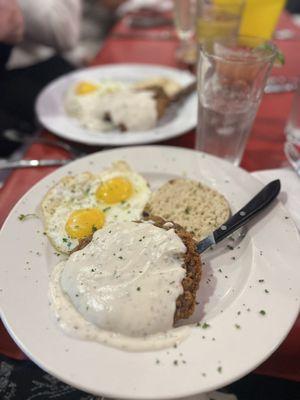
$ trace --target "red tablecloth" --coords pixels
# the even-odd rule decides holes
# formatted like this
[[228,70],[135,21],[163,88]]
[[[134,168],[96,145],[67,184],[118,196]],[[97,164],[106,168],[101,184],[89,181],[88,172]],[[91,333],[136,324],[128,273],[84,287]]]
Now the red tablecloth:
[[[285,162],[283,151],[284,133],[284,128],[291,104],[292,93],[265,95],[258,113],[242,162],[242,167],[249,171],[270,168],[281,167]],[[174,40],[127,39],[114,37],[114,32],[126,32],[128,29],[122,20],[116,26],[93,62],[93,65],[128,62],[160,64],[178,67],[174,55],[177,44]],[[300,318],[282,345],[256,372],[300,381]],[[22,170],[14,171],[9,178],[5,186],[0,192],[0,226],[3,223],[10,210],[16,202],[31,186],[53,170],[53,168],[39,168],[41,169]],[[296,76],[300,74],[300,41],[282,41],[277,43],[286,56],[286,65],[282,68],[273,70],[274,75]],[[19,359],[24,359],[24,355],[13,342],[0,321],[0,352],[8,356]],[[26,154],[26,158],[50,158],[67,157],[66,152],[54,148],[36,144],[31,147]],[[194,132],[190,132],[180,137],[163,143],[186,147],[194,147]],[[287,14],[283,14],[279,24],[280,28],[292,28],[300,33],[300,29],[293,26],[291,21]]]

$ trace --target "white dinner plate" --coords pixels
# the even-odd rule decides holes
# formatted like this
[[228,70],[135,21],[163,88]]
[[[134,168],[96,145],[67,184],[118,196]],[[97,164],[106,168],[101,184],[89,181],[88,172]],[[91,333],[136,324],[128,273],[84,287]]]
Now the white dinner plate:
[[212,390],[224,386],[248,373],[270,356],[284,339],[296,319],[299,308],[300,276],[299,262],[300,256],[300,243],[296,228],[287,211],[278,200],[249,227],[246,235],[240,242],[228,240],[202,255],[202,259],[205,263],[198,298],[198,304],[194,315],[190,322],[200,322],[201,326],[192,326],[190,335],[176,348],[145,352],[128,352],[108,347],[98,343],[80,340],[65,335],[55,323],[49,308],[47,295],[50,271],[60,259],[43,234],[43,226],[39,219],[18,220],[19,215],[35,212],[47,190],[64,175],[88,170],[96,173],[116,160],[124,159],[136,170],[145,176],[153,189],[170,179],[183,176],[201,181],[222,192],[229,201],[233,212],[237,211],[256,193],[261,189],[262,184],[243,170],[217,158],[192,150],[160,146],[147,146],[116,149],[97,153],[81,159],[55,171],[37,184],[18,202],[7,219],[1,232],[0,249],[1,258],[0,285],[1,316],[12,337],[25,353],[39,366],[63,381],[88,392],[115,398],[148,399],[163,399],[187,396]]
[[68,89],[78,81],[91,79],[98,80],[111,80],[120,81],[126,83],[131,83],[158,76],[167,77],[173,79],[183,86],[190,84],[195,78],[191,73],[174,68],[156,65],[132,64],[117,64],[115,65],[107,65],[92,67],[67,74],[55,80],[44,88],[38,97],[36,104],[36,113],[38,118],[42,125],[52,132],[66,139],[90,145],[115,146],[122,146],[136,144],[141,144],[157,142],[178,136],[192,129],[196,126],[197,116],[197,97],[196,93],[191,94],[185,101],[172,105],[154,129],[141,132],[122,132],[118,131],[106,132],[94,132],[82,127],[77,120],[67,115],[64,108],[64,97]]

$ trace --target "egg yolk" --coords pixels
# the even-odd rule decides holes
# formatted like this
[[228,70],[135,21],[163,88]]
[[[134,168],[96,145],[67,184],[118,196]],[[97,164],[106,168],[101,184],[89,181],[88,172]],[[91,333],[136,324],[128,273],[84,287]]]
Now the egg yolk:
[[103,212],[96,208],[88,208],[86,209],[82,209],[72,212],[67,221],[65,228],[67,233],[71,238],[76,239],[81,239],[89,236],[95,231],[99,229],[103,226],[105,221],[105,217]]
[[80,82],[76,87],[75,91],[77,95],[83,95],[88,94],[97,90],[97,86],[94,84],[87,82]]
[[131,183],[128,179],[121,177],[117,177],[106,181],[101,184],[98,188],[96,192],[96,198],[101,201],[107,204],[114,204],[119,203],[126,200],[131,197],[133,192],[133,188]]

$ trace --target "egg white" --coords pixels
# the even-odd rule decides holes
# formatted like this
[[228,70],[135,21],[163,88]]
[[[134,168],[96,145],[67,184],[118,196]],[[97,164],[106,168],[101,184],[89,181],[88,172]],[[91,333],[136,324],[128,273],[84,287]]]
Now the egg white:
[[[65,100],[64,104],[67,114],[77,119],[81,125],[89,129],[97,131],[107,131],[112,129],[112,125],[103,119],[103,103],[102,99],[105,95],[123,90],[125,86],[122,82],[101,82],[89,79],[80,81],[70,87],[65,96]],[[75,91],[80,82],[90,83],[96,86],[97,89],[89,93],[79,94]]]
[[[123,162],[117,162],[110,168],[96,175],[87,172],[65,177],[49,190],[42,203],[42,211],[46,234],[56,250],[65,253],[69,253],[79,244],[79,240],[70,238],[67,233],[65,227],[67,220],[73,211],[88,208],[97,208],[104,212],[105,218],[104,227],[113,222],[129,221],[141,219],[143,210],[150,196],[150,190],[146,181],[142,176],[131,170],[129,166]],[[133,189],[133,194],[126,201],[111,205],[97,199],[95,195],[98,188],[102,183],[116,177],[122,177],[127,179],[131,182]]]

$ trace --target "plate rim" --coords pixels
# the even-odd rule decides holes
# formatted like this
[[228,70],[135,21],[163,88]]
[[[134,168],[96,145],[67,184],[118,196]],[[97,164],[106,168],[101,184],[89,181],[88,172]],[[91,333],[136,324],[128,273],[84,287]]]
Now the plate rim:
[[[89,388],[84,385],[78,384],[71,380],[65,378],[61,378],[61,376],[37,361],[34,356],[31,356],[31,352],[26,348],[11,329],[6,317],[6,315],[0,304],[1,317],[4,325],[14,340],[26,355],[42,369],[64,382],[72,386],[99,396],[99,392],[94,392]],[[219,387],[229,384],[250,372],[263,362],[277,349],[287,336],[297,318],[299,310],[299,305],[298,307],[298,312],[295,307],[294,319],[292,318],[289,326],[287,327],[285,335],[277,343],[264,357],[259,360],[255,366],[248,367],[248,369],[241,372],[239,376],[235,375],[231,380],[226,379]],[[15,210],[21,204],[22,200],[39,186],[46,178],[50,179],[56,174],[57,170],[66,170],[71,167],[69,164],[52,172],[43,178],[30,188],[18,201],[14,206],[3,223],[0,238],[4,230]],[[181,152],[195,153],[195,150],[186,148],[182,148],[174,146],[158,146],[129,146],[127,149],[138,148],[147,149],[158,148]],[[84,156],[85,159],[96,157],[103,154],[103,151]],[[263,185],[258,179],[254,177],[247,171],[243,170],[253,180],[262,187]],[[278,202],[277,206],[286,214],[290,215],[281,202]],[[161,399],[165,399],[178,398],[182,397],[182,393],[180,393],[176,396],[162,396]],[[139,399],[142,397],[140,396],[129,395],[131,396],[123,396],[120,398],[129,399]],[[126,151],[125,147],[120,149],[115,149],[105,150],[105,152],[111,152]],[[114,397],[117,395],[113,392],[109,393],[101,392],[102,395],[110,397]],[[199,391],[190,391],[186,396],[191,396],[199,393]],[[297,229],[295,224],[291,218],[291,220],[296,234],[295,240],[297,236]],[[146,395],[142,399],[151,399],[153,398]],[[217,387],[213,385],[207,389],[212,390]],[[216,160],[216,157],[208,155],[205,156]],[[78,159],[72,163],[80,163],[81,159]],[[229,165],[226,161],[218,159],[218,161],[224,162]],[[196,152],[200,154],[202,152]]]

